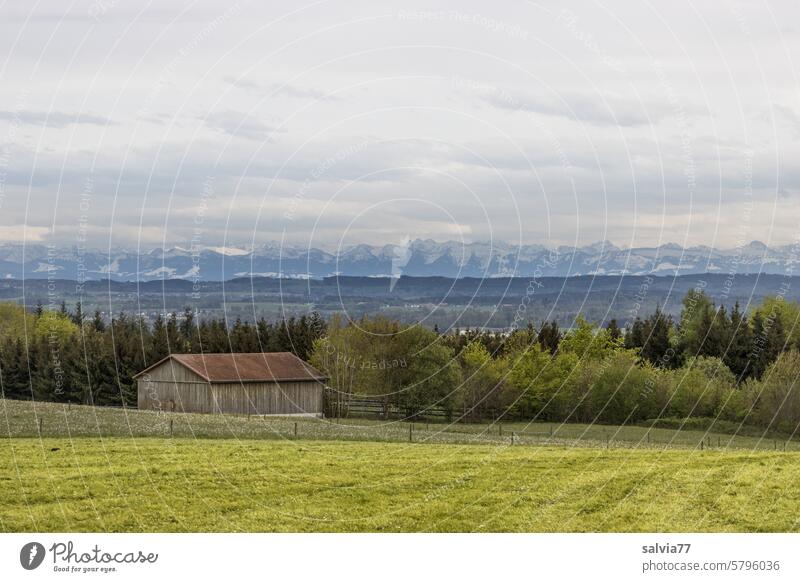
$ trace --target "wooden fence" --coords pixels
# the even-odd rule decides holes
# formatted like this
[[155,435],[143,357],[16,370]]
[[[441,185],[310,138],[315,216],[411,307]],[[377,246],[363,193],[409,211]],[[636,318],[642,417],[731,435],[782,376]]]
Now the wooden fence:
[[352,398],[332,390],[328,389],[325,395],[325,416],[333,418],[361,417],[382,419],[429,420],[451,421],[458,417],[458,413],[439,407],[427,407],[421,410],[413,411],[397,406],[384,398],[372,397],[364,397]]

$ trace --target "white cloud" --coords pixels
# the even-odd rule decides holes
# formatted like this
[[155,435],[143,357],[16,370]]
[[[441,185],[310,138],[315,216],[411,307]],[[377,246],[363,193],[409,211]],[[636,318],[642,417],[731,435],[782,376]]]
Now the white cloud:
[[18,225],[20,226],[0,226],[0,241],[9,242],[20,242],[31,243],[44,241],[50,232],[50,228],[44,227]]

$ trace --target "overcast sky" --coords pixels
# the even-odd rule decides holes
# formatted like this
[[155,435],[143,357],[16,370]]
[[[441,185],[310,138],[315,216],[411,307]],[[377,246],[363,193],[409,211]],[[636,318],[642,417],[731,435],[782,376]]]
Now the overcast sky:
[[398,243],[406,237],[445,240],[503,240],[511,243],[580,244],[607,239],[623,247],[675,242],[728,248],[756,239],[775,245],[793,243],[800,232],[800,6],[796,0],[754,1],[580,2],[563,9],[563,2],[266,2],[154,2],[45,0],[37,3],[5,3],[0,11],[0,240],[112,246],[245,245],[275,240],[326,247],[359,243]]

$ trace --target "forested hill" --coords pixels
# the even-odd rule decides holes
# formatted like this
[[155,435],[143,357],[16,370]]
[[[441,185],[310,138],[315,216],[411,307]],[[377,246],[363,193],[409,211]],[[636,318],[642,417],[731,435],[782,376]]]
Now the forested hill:
[[352,316],[381,313],[410,323],[425,317],[428,325],[504,327],[510,324],[522,303],[526,303],[525,318],[536,323],[544,319],[554,319],[567,326],[580,311],[590,322],[615,318],[622,324],[633,318],[638,311],[650,312],[658,305],[668,314],[679,316],[681,298],[691,289],[701,289],[718,304],[731,306],[738,301],[744,310],[767,296],[780,296],[788,300],[800,300],[800,278],[777,275],[743,275],[703,274],[676,277],[642,276],[584,276],[572,277],[486,278],[402,277],[397,279],[366,277],[333,277],[317,280],[265,278],[239,278],[224,282],[197,282],[178,280],[140,282],[88,281],[82,284],[66,280],[0,280],[0,300],[49,305],[53,296],[73,304],[80,298],[88,311],[143,313],[148,317],[190,306],[207,316],[227,316],[253,320],[254,316],[276,317],[318,311],[324,315],[345,311]]

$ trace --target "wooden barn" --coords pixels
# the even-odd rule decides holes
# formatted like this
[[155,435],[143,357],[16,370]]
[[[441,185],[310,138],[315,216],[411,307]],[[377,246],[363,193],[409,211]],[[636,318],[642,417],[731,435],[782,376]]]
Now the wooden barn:
[[147,410],[264,415],[322,415],[325,377],[317,370],[290,352],[274,353],[196,354],[172,354],[133,377],[138,382],[138,409]]

